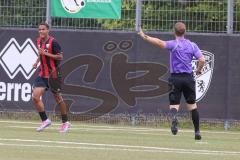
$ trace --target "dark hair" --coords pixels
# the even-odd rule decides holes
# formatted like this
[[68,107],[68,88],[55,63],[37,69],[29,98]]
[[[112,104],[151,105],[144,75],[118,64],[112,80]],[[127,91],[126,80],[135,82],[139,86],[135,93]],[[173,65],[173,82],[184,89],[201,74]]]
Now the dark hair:
[[186,31],[186,29],[185,24],[181,22],[177,22],[175,25],[174,30],[175,30],[175,34],[180,37],[184,35]]
[[39,25],[39,26],[42,25],[46,26],[47,29],[49,29],[49,25],[45,22],[41,22]]

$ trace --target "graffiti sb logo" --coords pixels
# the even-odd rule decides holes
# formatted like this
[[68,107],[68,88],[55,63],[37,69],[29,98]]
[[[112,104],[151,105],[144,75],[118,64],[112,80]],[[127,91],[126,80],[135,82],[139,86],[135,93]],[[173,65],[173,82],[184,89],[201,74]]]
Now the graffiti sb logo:
[[[196,91],[196,100],[197,102],[201,100],[205,95],[206,94],[211,82],[213,72],[214,64],[214,55],[211,53],[207,51],[201,50],[201,51],[205,58],[206,62],[203,68],[202,73],[203,74],[197,75],[199,76],[194,75],[196,82],[196,87],[195,85]],[[196,71],[197,67],[197,60],[193,60],[192,63],[193,70]]]
[[61,3],[64,9],[68,12],[74,14],[72,13],[76,13],[79,12],[84,6],[85,8],[85,0],[61,0]]

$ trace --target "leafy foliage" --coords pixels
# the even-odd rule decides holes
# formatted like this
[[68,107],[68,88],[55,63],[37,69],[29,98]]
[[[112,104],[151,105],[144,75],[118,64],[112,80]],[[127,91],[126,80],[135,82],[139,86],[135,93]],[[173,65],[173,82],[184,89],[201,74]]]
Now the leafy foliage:
[[[142,1],[142,26],[145,30],[160,31],[171,31],[174,25],[177,21],[181,21],[185,22],[189,31],[198,32],[227,32],[227,0],[211,0],[213,1],[205,0],[162,0],[160,1]],[[46,20],[46,1],[40,0],[4,0],[0,2],[0,26],[29,27],[34,28],[38,26],[39,22]],[[105,30],[135,30],[136,4],[136,0],[122,0],[122,17],[120,20],[104,19],[83,19],[61,18],[52,18],[52,26],[56,28],[84,29]],[[236,32],[240,30],[239,24],[240,14],[239,10],[240,6],[240,0],[234,0],[234,31]]]

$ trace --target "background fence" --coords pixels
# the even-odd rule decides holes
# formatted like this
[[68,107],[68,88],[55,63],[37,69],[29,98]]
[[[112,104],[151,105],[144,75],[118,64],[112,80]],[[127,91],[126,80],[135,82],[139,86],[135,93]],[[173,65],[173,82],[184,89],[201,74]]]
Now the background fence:
[[173,24],[177,21],[181,21],[185,22],[190,32],[219,33],[240,33],[240,0],[122,0],[122,17],[120,20],[98,19],[84,19],[62,18],[51,18],[47,16],[48,0],[0,0],[0,27],[13,27],[36,28],[41,21],[49,20],[49,18],[53,28],[75,29],[88,30],[113,30],[134,31],[136,28],[136,24],[141,24],[145,30],[152,31],[162,31],[167,32],[172,30]]

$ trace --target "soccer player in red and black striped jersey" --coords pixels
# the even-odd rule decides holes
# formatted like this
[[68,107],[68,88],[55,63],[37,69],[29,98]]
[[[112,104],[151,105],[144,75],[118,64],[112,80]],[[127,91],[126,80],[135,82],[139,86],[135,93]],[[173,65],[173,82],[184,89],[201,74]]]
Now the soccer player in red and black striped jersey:
[[[42,121],[41,125],[37,129],[38,132],[42,131],[47,127],[51,125],[51,120],[49,119],[48,118],[46,114],[44,105],[40,97],[44,94],[46,90],[50,87],[56,101],[60,108],[62,119],[62,124],[60,128],[60,132],[67,132],[70,126],[70,124],[68,121],[66,104],[64,102],[60,92],[62,87],[56,84],[55,88],[51,86],[49,86],[49,80],[50,76],[54,77],[57,81],[58,79],[59,81],[58,76],[60,76],[60,71],[59,66],[60,62],[63,58],[63,54],[61,50],[61,48],[59,44],[53,37],[49,35],[49,26],[47,23],[43,22],[39,25],[38,32],[39,30],[39,37],[37,40],[37,44],[39,56],[35,64],[33,64],[33,67],[37,67],[39,62],[40,62],[39,74],[37,78],[35,80],[33,86],[33,91],[32,98],[35,105],[38,111]],[[59,82],[55,83],[59,84]],[[56,86],[58,87],[57,89]]]

